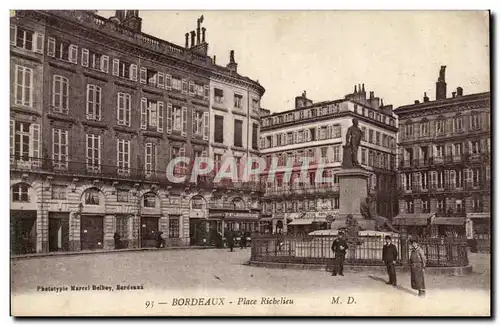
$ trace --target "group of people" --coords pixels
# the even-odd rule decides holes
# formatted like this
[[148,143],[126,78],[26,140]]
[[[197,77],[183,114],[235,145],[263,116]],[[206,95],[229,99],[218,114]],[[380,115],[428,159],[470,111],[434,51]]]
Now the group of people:
[[250,237],[249,232],[245,231],[235,232],[231,231],[227,231],[226,236],[226,242],[231,252],[234,250],[235,242],[238,241],[241,249],[243,249],[247,247],[247,239]]
[[[424,251],[415,240],[410,239],[410,249],[411,251],[409,261],[411,285],[412,289],[418,290],[418,296],[425,296],[425,282],[424,273],[426,265],[426,257]],[[389,280],[386,284],[394,286],[397,286],[397,275],[395,269],[398,256],[398,252],[396,247],[392,242],[391,236],[387,235],[385,238],[385,243],[382,250],[382,258],[387,270]],[[333,242],[331,248],[334,254],[334,264],[332,272],[332,276],[343,276],[344,264],[349,246],[348,242],[345,238],[343,232],[339,232],[337,237]]]

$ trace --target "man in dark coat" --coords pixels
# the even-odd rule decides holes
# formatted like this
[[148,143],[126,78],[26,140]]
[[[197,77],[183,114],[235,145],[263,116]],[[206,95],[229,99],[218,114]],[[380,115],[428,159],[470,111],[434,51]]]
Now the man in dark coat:
[[395,269],[395,264],[397,260],[398,254],[396,246],[392,242],[391,238],[388,234],[385,238],[386,243],[383,247],[383,251],[382,256],[383,256],[383,260],[386,266],[388,275],[390,280],[385,284],[390,284],[397,287],[397,279]]
[[348,249],[348,245],[345,239],[344,238],[344,234],[343,232],[339,232],[337,238],[333,241],[332,246],[331,248],[333,252],[335,257],[334,260],[334,265],[332,273],[332,277],[337,275],[337,273],[342,276],[344,276],[343,272],[343,268],[347,249]]
[[234,246],[234,235],[232,231],[228,231],[227,234],[226,238],[227,244],[230,249],[231,252],[233,252]]

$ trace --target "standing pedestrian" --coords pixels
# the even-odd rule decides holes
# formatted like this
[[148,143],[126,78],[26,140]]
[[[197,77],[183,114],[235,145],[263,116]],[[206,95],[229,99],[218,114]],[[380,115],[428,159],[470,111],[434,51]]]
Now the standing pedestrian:
[[227,236],[227,240],[226,238],[228,246],[229,247],[231,252],[233,252],[234,246],[234,236],[232,231],[228,231]]
[[388,234],[385,238],[386,243],[383,247],[383,251],[382,256],[383,256],[383,260],[386,266],[389,280],[386,284],[390,284],[397,287],[397,279],[395,269],[395,264],[397,260],[398,254],[396,246],[392,243],[392,239]]
[[418,290],[418,295],[422,297],[425,296],[425,283],[424,274],[426,263],[426,259],[424,251],[414,239],[411,239],[410,242],[411,249],[410,258],[410,265],[411,285],[412,289]]
[[337,238],[333,242],[331,248],[334,254],[334,265],[332,273],[332,276],[336,276],[338,272],[338,274],[344,277],[343,270],[344,264],[347,248],[348,250],[348,245],[344,237],[344,232],[339,232]]
[[240,236],[240,249],[242,249],[246,248],[246,236],[244,231],[241,231]]

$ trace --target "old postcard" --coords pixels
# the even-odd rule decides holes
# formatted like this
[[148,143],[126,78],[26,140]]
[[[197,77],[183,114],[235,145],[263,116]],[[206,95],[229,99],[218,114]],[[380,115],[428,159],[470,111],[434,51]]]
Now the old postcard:
[[279,11],[11,10],[10,17],[10,221],[11,309],[12,316],[491,316],[491,127],[489,11]]

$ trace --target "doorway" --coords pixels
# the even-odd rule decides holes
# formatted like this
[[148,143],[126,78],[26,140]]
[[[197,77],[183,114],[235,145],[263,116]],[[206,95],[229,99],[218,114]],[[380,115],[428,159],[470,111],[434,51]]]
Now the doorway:
[[60,251],[69,251],[69,213],[49,213],[49,252]]
[[36,211],[11,211],[10,232],[11,230],[11,253],[16,254],[21,254],[36,253]]
[[141,217],[141,247],[156,247],[157,242],[157,238],[159,230],[159,217]]
[[81,250],[88,250],[103,249],[103,238],[104,234],[103,229],[103,216],[95,216],[83,215],[81,218],[81,231],[80,235],[81,243]]

